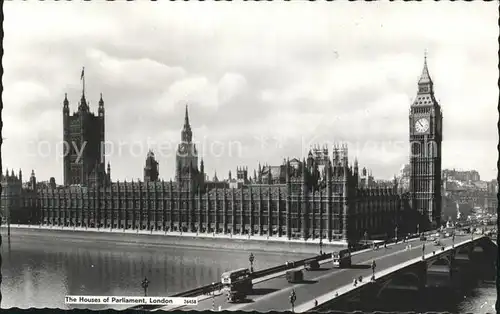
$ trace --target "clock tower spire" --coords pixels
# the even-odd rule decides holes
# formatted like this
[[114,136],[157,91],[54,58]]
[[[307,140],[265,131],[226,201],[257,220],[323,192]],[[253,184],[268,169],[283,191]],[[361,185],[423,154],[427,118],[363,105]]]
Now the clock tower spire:
[[427,64],[427,52],[424,57],[424,64],[421,76],[419,80],[418,85],[419,89],[418,90],[418,94],[424,94],[428,93],[433,94],[433,83],[431,78],[429,72]]
[[413,209],[419,213],[418,222],[420,226],[420,230],[439,227],[441,223],[441,154],[442,132],[442,115],[441,108],[434,96],[433,83],[429,73],[427,62],[427,55],[425,55],[423,68],[421,76],[418,82],[418,91],[415,99],[411,106],[409,118],[410,126],[409,130],[410,148],[410,187],[411,201]]
[[176,157],[176,181],[179,185],[181,190],[188,191],[186,190],[195,191],[199,180],[198,157],[196,147],[192,140],[192,130],[189,121],[188,108],[187,104],[185,108],[184,124],[181,133],[181,141],[178,146]]

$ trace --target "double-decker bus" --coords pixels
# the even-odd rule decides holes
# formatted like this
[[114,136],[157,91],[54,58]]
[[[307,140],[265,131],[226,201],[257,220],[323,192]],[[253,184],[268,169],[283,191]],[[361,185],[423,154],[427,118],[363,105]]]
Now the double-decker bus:
[[351,254],[349,249],[345,249],[332,253],[332,258],[333,266],[338,268],[349,267],[351,266]]
[[222,289],[227,292],[228,298],[228,302],[236,302],[241,300],[245,298],[247,294],[251,292],[253,287],[251,273],[248,268],[242,268],[232,271],[224,272],[221,276]]

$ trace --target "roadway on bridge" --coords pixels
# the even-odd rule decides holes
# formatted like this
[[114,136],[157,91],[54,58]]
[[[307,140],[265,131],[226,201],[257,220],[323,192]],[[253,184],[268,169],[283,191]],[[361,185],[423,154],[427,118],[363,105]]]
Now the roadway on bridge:
[[[248,296],[246,303],[236,304],[227,303],[227,297],[224,293],[208,299],[200,300],[197,306],[177,308],[179,310],[210,310],[214,308],[224,310],[236,310],[265,312],[270,310],[283,311],[290,310],[289,294],[294,288],[297,296],[295,307],[343,286],[353,282],[353,278],[361,276],[366,277],[372,274],[371,263],[374,258],[377,264],[376,271],[380,271],[422,255],[422,242],[417,240],[407,243],[399,243],[384,249],[383,247],[376,251],[368,251],[352,256],[352,267],[348,269],[333,268],[331,262],[323,264],[320,270],[312,271],[304,271],[304,282],[297,284],[288,283],[283,275],[254,285],[254,292]],[[426,244],[426,252],[439,251],[441,247],[437,247],[429,240]],[[441,239],[442,246],[452,245],[452,238]],[[456,236],[455,244],[465,240],[468,236]],[[409,244],[413,245],[411,250],[405,249]],[[168,310],[167,307],[161,310]]]

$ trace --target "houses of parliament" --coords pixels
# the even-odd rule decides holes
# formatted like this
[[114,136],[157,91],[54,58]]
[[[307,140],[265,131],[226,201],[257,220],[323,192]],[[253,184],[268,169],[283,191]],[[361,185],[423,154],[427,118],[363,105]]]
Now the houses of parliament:
[[426,230],[441,225],[441,161],[442,115],[440,106],[434,97],[433,84],[425,61],[416,97],[410,107],[409,120],[409,139],[411,148],[409,189],[403,191],[396,180],[383,186],[374,184],[373,178],[365,168],[361,170],[356,159],[352,165],[348,159],[348,147],[343,145],[334,146],[331,152],[328,147],[312,147],[306,159],[288,158],[278,165],[260,165],[251,176],[245,166],[237,168],[234,178],[230,171],[227,179],[219,180],[216,175],[211,181],[205,174],[203,159],[199,161],[191,127],[187,105],[176,158],[175,179],[167,182],[159,179],[159,164],[152,151],[146,155],[143,182],[112,182],[110,164],[105,165],[101,145],[105,137],[105,115],[104,102],[101,94],[97,115],[92,113],[83,91],[76,113],[70,114],[68,97],[62,102],[64,141],[80,144],[87,142],[82,159],[78,160],[74,147],[65,152],[63,165],[64,185],[58,187],[53,179],[47,184],[38,183],[33,170],[27,183],[23,182],[22,173],[6,172],[2,177],[2,213],[11,223],[104,228],[173,231],[254,235],[306,240],[320,238],[324,241],[356,241],[364,238],[379,239]]

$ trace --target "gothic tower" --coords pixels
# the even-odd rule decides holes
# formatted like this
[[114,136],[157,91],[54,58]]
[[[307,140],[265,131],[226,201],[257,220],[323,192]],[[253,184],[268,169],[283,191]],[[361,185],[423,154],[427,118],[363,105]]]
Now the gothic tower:
[[418,93],[410,109],[409,119],[410,149],[410,185],[411,201],[413,209],[420,213],[420,230],[436,227],[439,227],[441,223],[441,154],[442,132],[442,113],[441,108],[434,96],[433,83],[429,74],[427,63],[427,58],[425,57],[422,74],[418,83]]
[[188,107],[186,104],[184,125],[181,134],[181,142],[178,146],[176,157],[176,180],[180,188],[185,191],[189,190],[193,192],[198,188],[200,182],[199,177],[197,149],[195,145],[192,141],[192,132],[189,120]]
[[81,79],[83,83],[82,93],[77,112],[70,115],[69,103],[66,93],[63,103],[63,139],[65,143],[63,168],[64,178],[64,185],[78,184],[87,185],[94,180],[91,175],[94,171],[98,178],[105,179],[105,163],[103,147],[105,136],[104,123],[105,119],[104,102],[101,95],[98,107],[98,116],[91,112],[90,108],[85,96],[85,82],[84,71],[82,71]]
[[159,163],[156,161],[154,153],[150,150],[147,155],[144,170],[144,182],[154,182],[159,180]]

